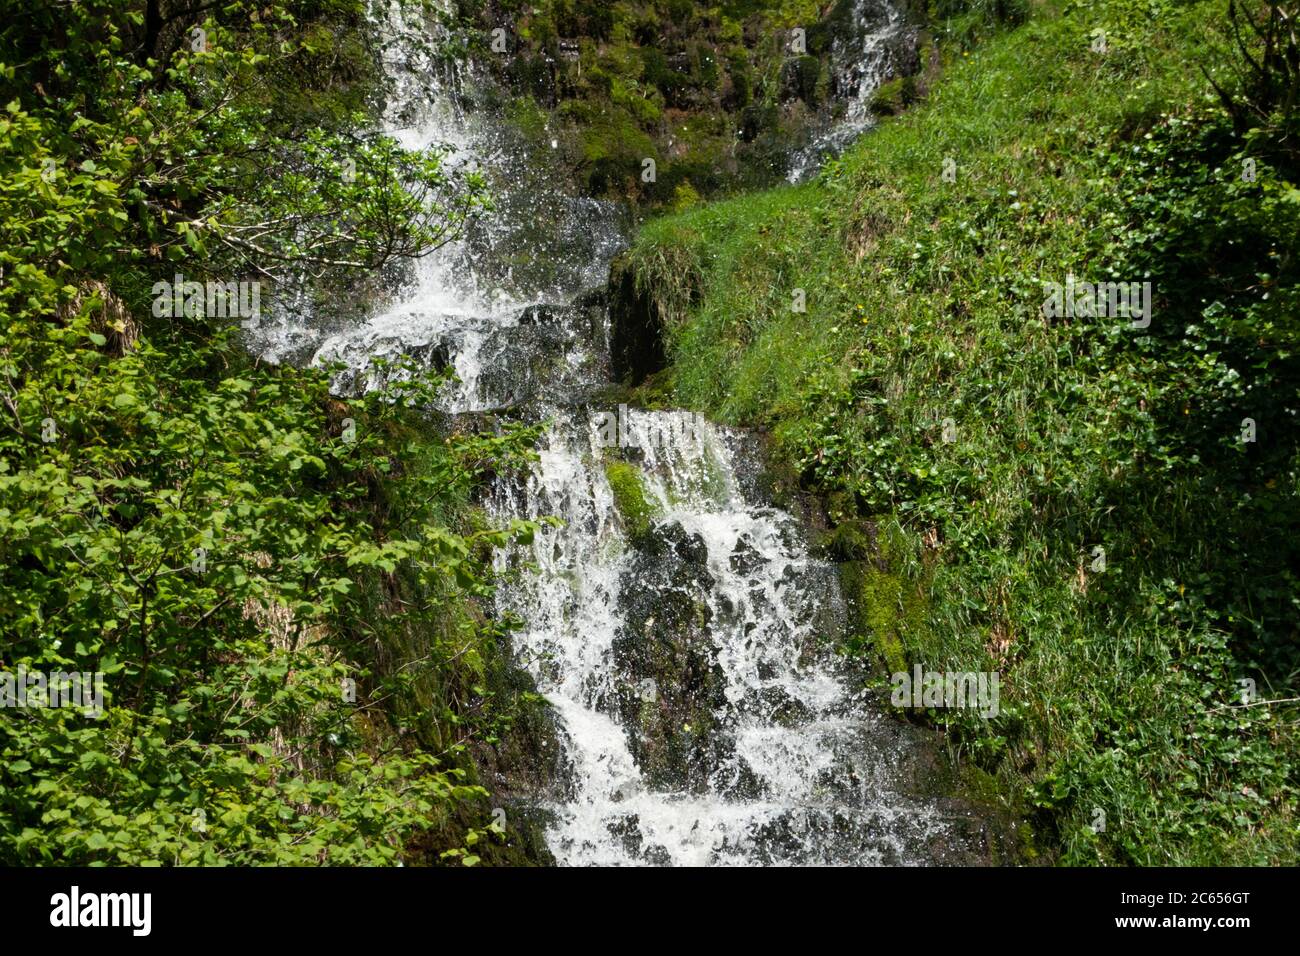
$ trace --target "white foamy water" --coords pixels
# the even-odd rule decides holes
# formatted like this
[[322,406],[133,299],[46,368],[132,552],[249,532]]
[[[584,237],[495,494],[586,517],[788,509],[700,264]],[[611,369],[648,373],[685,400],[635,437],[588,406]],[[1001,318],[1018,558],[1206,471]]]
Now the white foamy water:
[[709,609],[708,625],[687,639],[718,668],[723,691],[709,706],[709,733],[718,735],[725,754],[694,788],[658,789],[646,780],[634,755],[638,723],[619,720],[618,696],[643,693],[644,673],[626,670],[614,645],[648,623],[630,618],[624,592],[642,572],[603,470],[600,429],[581,413],[562,415],[547,434],[541,460],[524,484],[500,487],[491,507],[497,516],[560,516],[565,526],[541,531],[523,555],[536,569],[500,592],[500,605],[525,619],[516,644],[560,718],[572,767],[574,799],[555,807],[548,843],[562,864],[645,864],[704,865],[922,862],[921,848],[945,832],[946,821],[923,805],[900,795],[890,758],[872,732],[878,717],[852,698],[827,642],[840,619],[832,568],[807,556],[799,527],[789,515],[745,497],[730,446],[741,438],[680,412],[628,410],[625,430],[641,456],[646,490],[657,505],[656,528],[677,525],[705,551],[703,564],[714,584],[699,594]]
[[[393,361],[416,354],[428,360],[433,352],[450,362],[460,380],[446,400],[451,410],[485,407],[479,398],[480,350],[495,330],[517,323],[519,304],[503,287],[483,288],[477,271],[471,267],[472,252],[461,237],[417,261],[407,290],[394,305],[376,314],[360,326],[332,335],[317,349],[314,364],[343,363],[350,369],[340,384],[346,390],[376,384],[369,367],[375,358]],[[493,124],[467,111],[461,97],[466,83],[472,81],[472,64],[457,58],[436,58],[420,45],[403,39],[420,33],[417,10],[390,9],[389,37],[383,60],[394,87],[384,114],[383,131],[409,149],[443,149],[448,170],[478,169],[498,151]],[[430,39],[444,39],[439,30]]]

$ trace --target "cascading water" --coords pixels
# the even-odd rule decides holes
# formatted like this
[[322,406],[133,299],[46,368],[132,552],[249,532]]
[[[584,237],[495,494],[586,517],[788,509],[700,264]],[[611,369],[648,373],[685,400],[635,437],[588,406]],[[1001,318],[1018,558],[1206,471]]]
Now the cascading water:
[[876,122],[871,110],[871,98],[881,84],[904,65],[901,61],[914,31],[898,6],[887,0],[854,0],[850,8],[848,29],[832,41],[830,59],[833,89],[845,112],[831,127],[815,137],[809,145],[795,153],[790,162],[786,180],[792,183],[802,182],[814,174],[828,156],[836,156]]
[[444,393],[444,408],[450,412],[500,408],[538,397],[539,379],[551,377],[553,389],[598,377],[603,357],[603,332],[592,329],[592,311],[572,304],[582,294],[604,286],[609,261],[624,242],[626,212],[615,204],[566,194],[554,187],[554,160],[529,149],[511,127],[475,100],[489,87],[471,60],[441,52],[436,41],[452,40],[443,27],[403,8],[389,8],[384,63],[392,84],[383,130],[409,149],[442,149],[448,170],[473,169],[486,175],[495,209],[471,222],[464,236],[418,261],[390,304],[359,324],[328,332],[324,321],[304,322],[302,312],[288,312],[259,333],[255,346],[267,359],[278,360],[307,352],[314,364],[340,364],[345,367],[334,383],[339,391],[361,390],[379,383],[374,360],[406,360],[455,371],[457,380]]
[[565,524],[540,532],[525,553],[499,556],[501,569],[523,558],[534,569],[501,591],[500,601],[526,621],[517,646],[561,718],[572,775],[572,797],[555,809],[548,841],[558,861],[568,864],[803,864],[924,862],[945,842],[948,823],[933,807],[899,793],[897,774],[902,751],[887,722],[850,693],[827,641],[843,623],[833,568],[808,556],[796,521],[746,489],[745,437],[683,413],[632,410],[621,412],[622,453],[637,458],[654,525],[633,540],[606,474],[605,419],[579,411],[557,412],[535,470],[523,486],[501,485],[491,505],[499,517],[558,515]]
[[[853,688],[851,665],[832,651],[844,617],[833,567],[809,556],[799,522],[763,500],[748,438],[681,412],[595,409],[588,398],[608,383],[608,316],[598,294],[624,235],[617,206],[566,196],[548,182],[546,158],[521,148],[504,123],[466,107],[474,80],[395,55],[389,65],[398,82],[388,127],[408,145],[452,144],[459,162],[476,162],[492,177],[499,209],[465,239],[423,260],[395,305],[320,342],[315,359],[345,363],[337,388],[366,387],[374,357],[410,357],[454,367],[461,380],[444,398],[448,412],[500,409],[548,423],[535,467],[525,480],[500,481],[487,504],[496,518],[558,516],[563,525],[543,528],[529,545],[498,554],[498,610],[523,619],[514,650],[554,709],[568,778],[561,796],[536,794],[554,857],[564,864],[747,864],[920,863],[948,859],[961,839],[938,803],[907,795],[915,749],[906,730]],[[604,413],[618,415],[614,442]],[[411,69],[421,69],[422,84],[408,83]],[[629,488],[640,513],[629,512]]]

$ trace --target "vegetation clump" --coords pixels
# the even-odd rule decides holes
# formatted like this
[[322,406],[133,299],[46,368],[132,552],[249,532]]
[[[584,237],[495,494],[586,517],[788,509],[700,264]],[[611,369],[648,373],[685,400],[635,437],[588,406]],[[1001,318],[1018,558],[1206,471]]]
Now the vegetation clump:
[[[0,440],[0,673],[92,673],[103,680],[100,713],[62,706],[5,707],[0,716],[0,861],[19,865],[474,863],[494,855],[503,837],[468,751],[501,740],[536,696],[502,679],[509,622],[491,619],[491,548],[532,534],[530,523],[495,528],[472,506],[474,492],[491,475],[526,463],[531,433],[444,432],[423,415],[440,382],[415,380],[360,399],[331,396],[327,371],[255,364],[240,341],[245,326],[298,279],[347,282],[447,242],[484,203],[481,180],[448,172],[438,151],[410,152],[384,136],[364,134],[379,87],[378,51],[363,1],[204,4],[91,0],[74,4],[34,4],[0,31],[0,384],[4,396]],[[210,291],[238,291],[239,310]]]
[[[514,94],[545,111],[551,119],[539,141],[555,141],[579,191],[680,211],[701,196],[772,184],[784,178],[789,157],[834,122],[832,52],[836,44],[852,47],[859,38],[851,0],[826,5],[799,0],[758,0],[709,6],[680,0],[543,0],[539,2],[463,0],[457,5],[458,20],[478,34],[486,50],[492,30],[511,22],[509,56],[484,56]],[[903,30],[888,41],[899,48],[890,59],[901,75],[916,69],[917,31]],[[974,31],[991,13],[982,7],[974,12],[963,9],[961,22]]]

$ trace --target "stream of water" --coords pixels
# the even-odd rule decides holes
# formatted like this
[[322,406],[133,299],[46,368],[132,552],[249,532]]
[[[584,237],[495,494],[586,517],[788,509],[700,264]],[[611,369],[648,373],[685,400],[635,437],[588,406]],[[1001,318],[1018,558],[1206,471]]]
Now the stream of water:
[[[624,213],[615,205],[563,194],[546,176],[547,158],[518,145],[503,122],[474,108],[472,68],[450,71],[398,48],[389,59],[397,89],[388,129],[409,146],[450,143],[459,162],[477,163],[490,175],[499,205],[467,238],[423,260],[396,301],[356,326],[318,337],[314,360],[346,363],[338,388],[365,387],[374,357],[412,356],[449,362],[461,380],[444,395],[449,413],[494,409],[548,421],[537,464],[524,481],[500,481],[487,504],[494,517],[560,517],[526,546],[496,556],[503,580],[497,607],[524,620],[514,650],[554,709],[563,750],[563,794],[537,795],[553,856],[562,864],[875,864],[939,862],[954,839],[949,818],[935,802],[911,795],[904,783],[915,755],[895,722],[857,692],[850,665],[832,651],[846,619],[833,567],[811,556],[801,524],[765,500],[753,439],[682,411],[596,408],[588,399],[608,382],[608,315],[599,298],[611,256],[625,243]],[[608,468],[614,459],[639,469],[650,526],[634,529],[618,507]],[[618,416],[616,448],[608,442],[608,414]],[[307,332],[296,327],[282,332],[299,342]]]
[[802,182],[816,173],[827,158],[837,156],[876,122],[871,109],[871,97],[885,80],[900,69],[901,45],[896,41],[913,29],[899,7],[886,0],[855,0],[850,9],[851,27],[831,42],[830,65],[833,89],[843,111],[839,119],[791,157],[786,179],[792,183]]

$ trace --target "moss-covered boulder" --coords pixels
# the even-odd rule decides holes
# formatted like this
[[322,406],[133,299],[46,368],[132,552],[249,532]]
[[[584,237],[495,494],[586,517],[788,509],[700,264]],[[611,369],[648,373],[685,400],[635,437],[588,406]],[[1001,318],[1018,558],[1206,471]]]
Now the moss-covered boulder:
[[605,473],[627,536],[634,544],[646,540],[650,534],[652,522],[658,511],[655,501],[649,495],[644,485],[643,475],[637,466],[620,460],[612,460],[605,463]]
[[475,739],[469,748],[476,780],[489,794],[462,823],[464,829],[497,822],[503,833],[487,835],[476,844],[476,854],[488,865],[554,865],[554,859],[545,841],[545,831],[552,818],[548,805],[570,797],[565,753],[560,742],[556,717],[546,700],[538,693],[534,679],[516,664],[509,642],[501,642],[485,662],[483,691],[496,708],[495,732]]
[[876,658],[886,674],[907,671],[925,637],[929,581],[910,574],[905,569],[900,540],[880,533],[874,524],[861,521],[846,521],[837,526],[826,538],[825,546],[830,555],[841,561],[841,582],[850,621],[849,647]]

